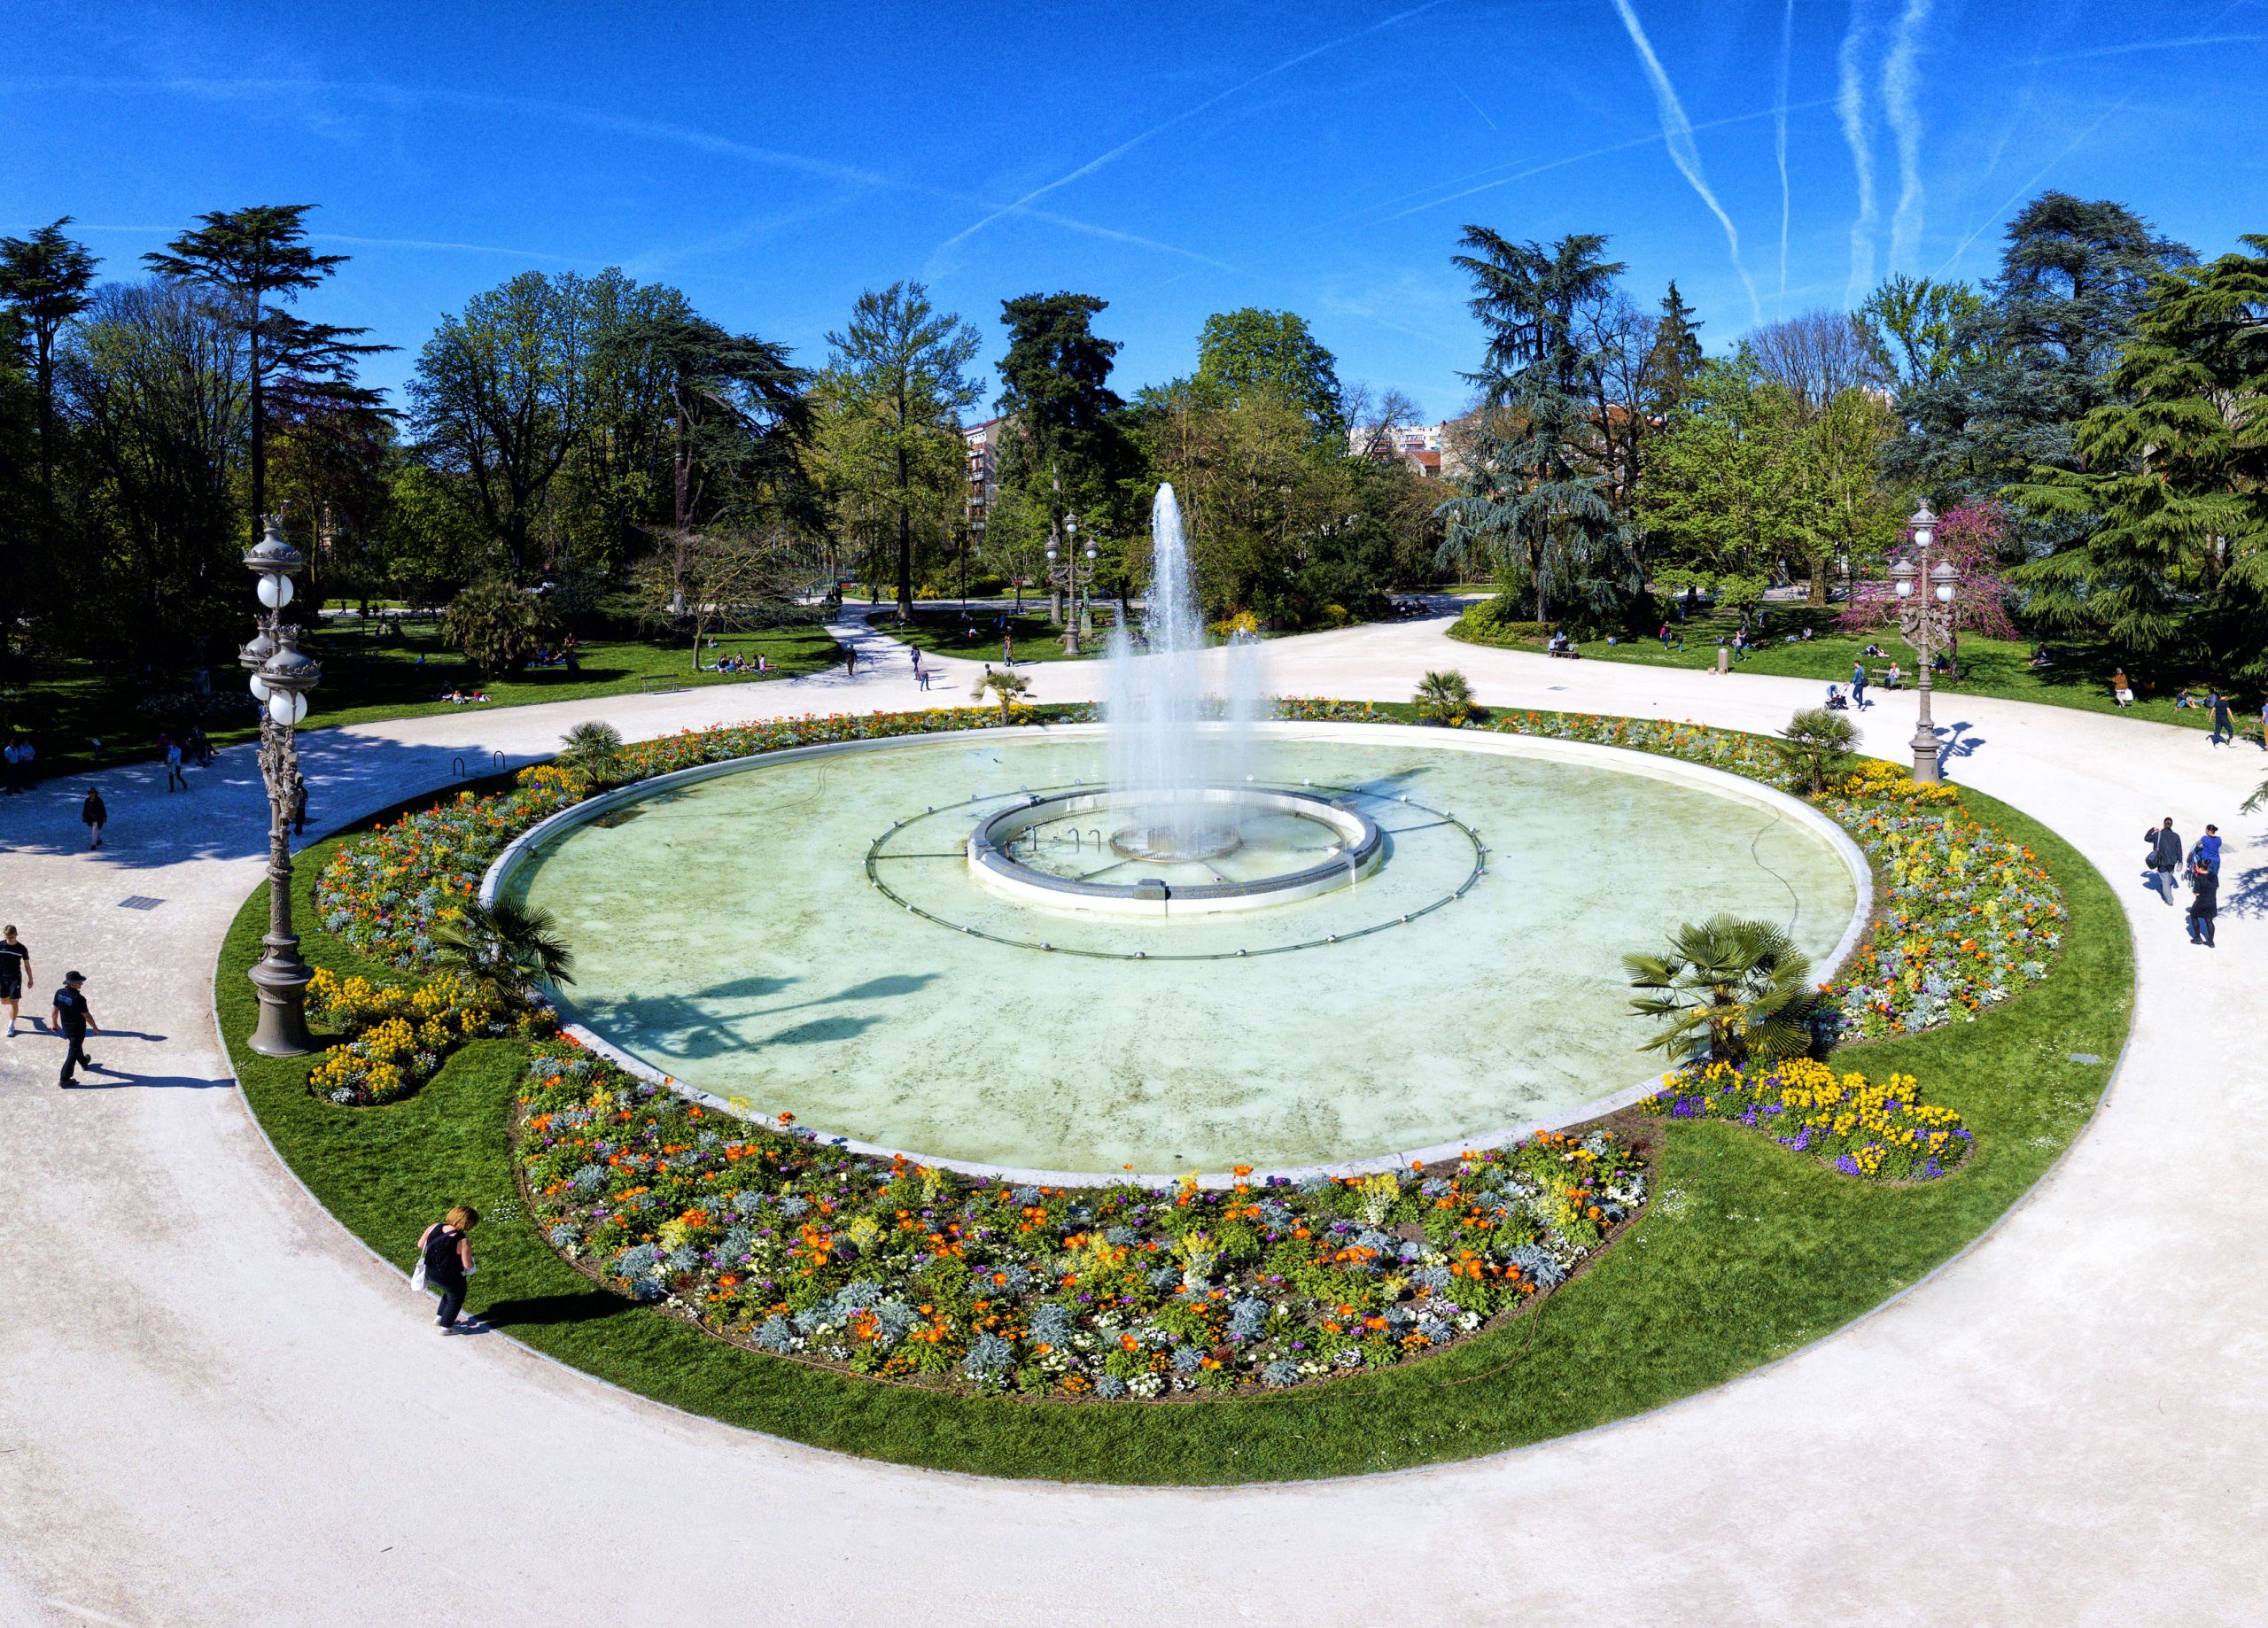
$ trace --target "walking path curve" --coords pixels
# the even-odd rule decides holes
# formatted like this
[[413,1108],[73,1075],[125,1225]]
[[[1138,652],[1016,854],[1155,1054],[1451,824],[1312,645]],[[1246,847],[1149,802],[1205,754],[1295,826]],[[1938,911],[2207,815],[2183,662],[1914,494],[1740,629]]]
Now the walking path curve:
[[[2236,814],[2263,756],[2133,720],[1959,696],[1942,702],[1953,773],[2053,825],[2120,889],[2137,934],[2140,1000],[2129,1052],[2094,1125],[2043,1184],[1979,1245],[1891,1306],[1766,1371],[1627,1423],[1476,1462],[1353,1481],[1229,1491],[1145,1491],[998,1483],[850,1461],[669,1412],[495,1337],[439,1341],[401,1284],[295,1185],[238,1101],[210,1019],[209,978],[223,929],[260,874],[266,813],[249,748],[233,748],[169,799],[156,768],[105,771],[110,845],[86,854],[75,780],[0,803],[0,914],[19,924],[36,957],[35,1011],[67,967],[88,971],[109,1089],[56,1091],[59,1043],[43,1032],[0,1043],[0,1623],[24,1624],[733,1623],[833,1619],[853,1598],[924,1621],[1371,1622],[1400,1609],[1472,1624],[1596,1616],[1661,1623],[2117,1624],[2268,1621],[2268,1574],[2257,1559],[2268,1438],[2268,1304],[2255,1291],[2268,1218],[2268,1066],[2256,1040],[2268,981],[2268,822]],[[982,668],[941,659],[937,690],[917,692],[905,651],[857,621],[836,630],[862,648],[859,673],[359,725],[305,738],[315,815],[328,826],[450,779],[453,758],[542,756],[573,722],[604,717],[632,739],[733,718],[956,702]],[[1487,704],[1672,717],[1763,731],[1820,696],[1812,682],[1559,661],[1452,644],[1435,620],[1278,640],[1267,651],[1278,692],[1403,700],[1425,668],[1461,667]],[[2138,875],[2142,827],[2169,812],[2188,837],[2214,818],[2228,838],[2221,948],[2199,950]],[[1025,668],[1041,701],[1091,696],[1099,670],[1063,662]],[[1903,694],[1863,716],[1869,750],[1897,759],[1913,720]]]

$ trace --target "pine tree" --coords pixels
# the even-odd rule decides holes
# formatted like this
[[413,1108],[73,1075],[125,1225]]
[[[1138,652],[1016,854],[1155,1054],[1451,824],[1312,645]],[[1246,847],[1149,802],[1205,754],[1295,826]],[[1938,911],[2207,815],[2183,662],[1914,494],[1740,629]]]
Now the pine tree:
[[1650,386],[1646,404],[1648,415],[1665,423],[1684,405],[1691,392],[1693,380],[1706,360],[1698,335],[1703,323],[1696,319],[1673,278],[1664,298],[1646,372]]
[[2268,235],[2241,239],[2251,252],[2154,277],[2132,342],[2106,380],[2115,399],[2092,409],[2073,437],[2082,469],[2038,468],[2008,495],[2028,508],[2068,518],[2083,531],[2078,541],[2011,574],[2030,593],[2029,615],[2046,624],[2102,634],[2122,653],[2198,664],[2215,676],[2268,681]]

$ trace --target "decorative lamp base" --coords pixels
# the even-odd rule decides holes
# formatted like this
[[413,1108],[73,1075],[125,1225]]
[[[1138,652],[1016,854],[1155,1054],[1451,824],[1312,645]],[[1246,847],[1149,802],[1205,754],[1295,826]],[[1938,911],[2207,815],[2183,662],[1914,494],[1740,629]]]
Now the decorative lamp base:
[[309,1054],[317,1049],[307,1030],[304,1010],[305,992],[313,973],[298,956],[296,940],[283,947],[269,940],[269,955],[252,968],[248,975],[258,994],[260,1004],[256,1027],[247,1043],[258,1054],[272,1057],[293,1057]]

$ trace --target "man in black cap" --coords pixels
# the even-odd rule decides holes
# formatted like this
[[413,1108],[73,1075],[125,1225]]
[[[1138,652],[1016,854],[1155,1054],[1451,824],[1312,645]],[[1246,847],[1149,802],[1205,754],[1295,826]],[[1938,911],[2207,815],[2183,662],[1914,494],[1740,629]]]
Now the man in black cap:
[[81,988],[85,981],[83,974],[74,970],[67,973],[53,997],[52,1018],[55,1027],[66,1040],[66,1052],[58,1085],[66,1089],[74,1084],[74,1067],[83,1066],[91,1071],[101,1068],[84,1054],[83,1039],[89,1030],[100,1034]]

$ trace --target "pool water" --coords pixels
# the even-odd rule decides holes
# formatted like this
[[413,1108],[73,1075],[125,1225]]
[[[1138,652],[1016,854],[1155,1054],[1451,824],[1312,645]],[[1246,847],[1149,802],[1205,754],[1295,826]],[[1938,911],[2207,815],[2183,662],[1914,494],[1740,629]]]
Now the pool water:
[[964,847],[971,826],[1024,795],[1099,779],[1105,747],[1094,729],[936,736],[868,750],[770,762],[653,795],[548,840],[510,878],[510,889],[554,914],[576,957],[568,1013],[655,1067],[765,1114],[790,1111],[805,1126],[920,1153],[1030,1170],[1155,1173],[1323,1164],[1447,1143],[1573,1111],[1659,1068],[1636,1049],[1648,1029],[1628,1013],[1623,954],[1659,949],[1667,928],[1725,911],[1786,923],[1806,951],[1823,959],[1852,925],[1860,891],[1844,852],[1815,818],[1740,783],[1627,754],[1485,737],[1486,752],[1407,729],[1317,732],[1267,725],[1255,780],[1352,800],[1388,833],[1388,857],[1374,874],[1324,895],[1231,915],[1158,920],[1037,908],[999,896],[970,879]]

